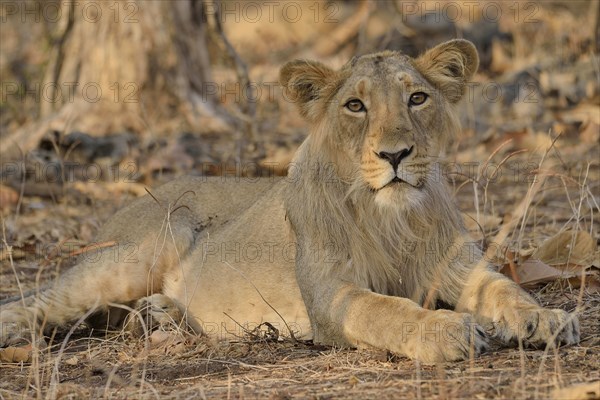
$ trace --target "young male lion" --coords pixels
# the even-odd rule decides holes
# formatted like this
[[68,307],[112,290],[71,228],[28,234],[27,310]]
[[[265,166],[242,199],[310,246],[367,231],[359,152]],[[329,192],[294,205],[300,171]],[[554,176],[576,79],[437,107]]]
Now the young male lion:
[[[161,187],[120,211],[100,231],[96,241],[119,243],[82,260],[40,295],[3,307],[0,317],[3,326],[1,343],[14,341],[23,330],[67,324],[92,313],[103,314],[121,304],[135,304],[159,320],[182,315],[197,332],[226,338],[238,324],[251,328],[265,321],[291,329],[297,337],[313,337],[316,342],[346,346],[372,346],[429,362],[460,360],[479,353],[486,347],[486,335],[481,325],[506,342],[518,339],[530,344],[578,343],[578,319],[564,311],[543,309],[513,282],[490,269],[466,237],[460,214],[437,170],[440,156],[459,127],[453,108],[479,65],[475,47],[466,40],[454,40],[435,47],[416,59],[390,51],[355,58],[338,71],[312,61],[292,61],[281,69],[281,83],[311,127],[311,133],[297,153],[286,179],[182,178]],[[453,311],[423,309],[426,297],[430,305],[439,301],[451,306]]]

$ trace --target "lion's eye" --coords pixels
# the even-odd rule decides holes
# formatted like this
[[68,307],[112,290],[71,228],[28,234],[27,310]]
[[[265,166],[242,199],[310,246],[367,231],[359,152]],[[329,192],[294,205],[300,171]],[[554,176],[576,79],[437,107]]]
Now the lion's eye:
[[366,109],[364,105],[361,101],[357,99],[355,99],[348,101],[345,105],[345,107],[350,111],[356,113],[366,111]]
[[416,92],[412,94],[411,95],[409,99],[409,105],[420,105],[422,104],[427,100],[428,96],[426,93],[422,92]]

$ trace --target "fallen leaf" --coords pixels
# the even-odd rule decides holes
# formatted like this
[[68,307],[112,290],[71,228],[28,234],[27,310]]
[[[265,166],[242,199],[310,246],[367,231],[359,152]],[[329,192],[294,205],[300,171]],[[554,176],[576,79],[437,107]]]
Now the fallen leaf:
[[508,263],[503,266],[499,271],[523,287],[528,288],[532,288],[538,285],[554,282],[558,279],[567,279],[572,287],[577,288],[584,286],[588,292],[600,292],[600,278],[598,272],[591,268],[581,268],[580,266],[568,268],[560,268],[548,265],[537,259],[532,258],[525,261],[519,265],[512,265]]
[[31,344],[30,345],[15,347],[10,346],[5,348],[0,349],[0,362],[12,363],[27,362],[31,361],[32,348]]
[[510,264],[506,264],[501,270],[501,272],[512,279],[513,279],[513,274],[516,273],[517,281],[522,287],[531,287],[539,284],[552,282],[559,278],[570,278],[576,276],[575,274],[566,272],[550,266],[539,260],[535,259],[530,259],[517,266],[513,272],[511,272]]
[[558,234],[548,239],[532,254],[532,258],[540,260],[546,264],[554,266],[571,266],[573,264],[586,267],[590,266],[595,255],[596,246],[596,242],[589,233],[581,231],[576,232],[572,231],[558,233]]

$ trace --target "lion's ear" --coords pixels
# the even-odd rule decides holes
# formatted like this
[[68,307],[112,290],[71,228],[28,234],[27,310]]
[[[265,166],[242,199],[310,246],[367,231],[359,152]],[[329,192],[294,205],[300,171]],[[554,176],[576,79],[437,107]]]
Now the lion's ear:
[[479,59],[477,51],[475,47],[470,41],[460,39],[456,39],[441,44],[429,50],[422,55],[415,59],[415,66],[429,81],[435,85],[450,102],[455,103],[461,98],[465,91],[467,82],[473,77],[479,65]]
[[280,72],[280,82],[284,89],[286,99],[296,103],[303,117],[309,120],[314,120],[320,114],[318,108],[319,100],[323,98],[326,87],[332,83],[335,79],[336,71],[318,62],[303,60],[296,60],[288,63],[283,66]]

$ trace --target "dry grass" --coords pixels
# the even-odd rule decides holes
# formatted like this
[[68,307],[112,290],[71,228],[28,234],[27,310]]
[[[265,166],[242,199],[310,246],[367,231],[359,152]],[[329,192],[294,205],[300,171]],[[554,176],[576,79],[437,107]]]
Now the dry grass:
[[[557,349],[494,348],[477,359],[431,367],[375,350],[343,350],[297,342],[245,338],[233,343],[214,343],[175,331],[174,340],[158,344],[121,332],[101,333],[79,327],[54,333],[49,347],[33,355],[30,363],[0,363],[0,399],[25,398],[169,398],[340,398],[543,399],[551,397],[553,390],[583,382],[600,382],[600,293],[579,291],[570,281],[560,280],[532,290],[542,305],[578,312],[582,335],[580,345]],[[538,68],[558,96],[541,104],[543,115],[527,115],[528,104],[475,103],[462,105],[466,129],[457,146],[456,163],[477,162],[476,174],[458,173],[453,184],[460,209],[474,211],[482,229],[478,236],[485,242],[500,241],[517,259],[560,231],[586,231],[596,240],[600,240],[600,145],[598,141],[598,90],[592,79],[600,74],[596,52],[581,52],[590,30],[585,2],[556,3],[539,9],[538,24],[516,24],[510,13],[499,24],[515,39],[494,48],[502,57],[493,59],[488,71],[483,71],[478,83],[489,82],[494,75],[502,85],[514,74]],[[27,194],[23,180],[15,213],[2,217],[3,243],[0,255],[1,298],[15,297],[53,281],[62,271],[74,265],[74,255],[92,241],[99,226],[131,199],[133,193],[96,181],[92,191],[83,191],[77,181],[61,185],[58,197]],[[279,22],[266,26],[242,23],[225,27],[233,44],[249,64],[251,79],[275,82],[279,64],[297,56],[315,55],[319,50],[318,38],[336,27],[304,20],[291,27]],[[256,148],[244,161],[289,160],[289,156],[304,134],[304,126],[291,105],[278,99],[258,103],[257,121],[261,132]],[[399,25],[391,5],[371,10],[367,25],[360,27],[357,38],[348,41],[324,61],[337,66],[356,52],[376,48],[376,32],[387,31],[384,38],[389,43]],[[8,65],[43,65],[29,57],[45,58],[47,54],[33,51],[17,52],[17,47],[34,48],[35,43],[14,39],[2,55],[0,70],[11,75]],[[1,137],[35,116],[30,99],[10,106],[0,114]],[[560,81],[574,75],[594,86],[597,94],[583,100],[583,111],[574,105],[562,104],[571,93],[571,80]],[[198,140],[215,154],[215,162],[227,162],[235,146],[225,135],[204,135]],[[146,185],[169,179],[167,175],[154,179],[149,165],[167,154],[148,151],[138,143],[135,152]],[[187,156],[173,139],[145,132],[139,137],[155,136],[168,142],[172,158]],[[231,84],[233,73],[229,67],[215,66],[215,77]],[[353,1],[340,8],[342,19],[354,15]],[[56,157],[61,164],[72,149],[61,151],[52,143]],[[485,224],[485,216],[500,218],[502,224]],[[569,7],[580,8],[578,17],[565,11]],[[548,152],[549,145],[559,132],[563,135]],[[490,175],[489,165],[497,169],[497,175]],[[548,110],[550,100],[559,102]],[[38,68],[27,67],[34,76]],[[590,137],[583,141],[584,129]],[[54,247],[62,243],[64,251]]]
[[[597,360],[600,355],[600,326],[597,316],[600,311],[600,295],[585,295],[585,307],[580,314],[582,323],[582,343],[578,346],[553,350],[546,354],[541,350],[494,349],[476,360],[433,366],[429,366],[374,350],[339,350],[305,343],[257,341],[215,344],[202,341],[188,342],[181,354],[164,355],[168,349],[160,348],[146,352],[144,340],[126,339],[117,333],[104,336],[86,336],[90,333],[82,329],[61,351],[61,334],[54,338],[59,342],[42,353],[39,365],[2,364],[3,383],[0,388],[0,395],[6,398],[35,397],[70,398],[328,398],[546,398],[557,388],[600,379]],[[555,288],[547,288],[539,293],[544,304],[572,310],[576,306],[577,292],[567,294]],[[55,371],[57,357],[63,359]]]

